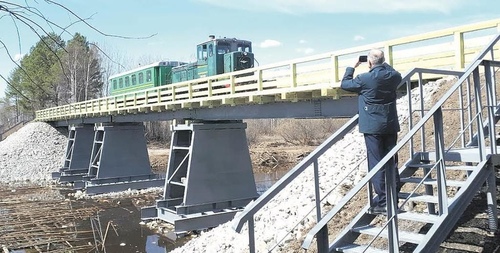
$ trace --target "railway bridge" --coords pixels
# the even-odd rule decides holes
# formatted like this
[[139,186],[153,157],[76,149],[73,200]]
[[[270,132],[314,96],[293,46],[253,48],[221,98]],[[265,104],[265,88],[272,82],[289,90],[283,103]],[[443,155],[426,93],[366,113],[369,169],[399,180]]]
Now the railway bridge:
[[[176,232],[212,227],[232,219],[237,212],[242,212],[233,221],[235,230],[241,231],[244,225],[248,225],[249,251],[255,253],[254,216],[285,187],[305,171],[314,169],[315,187],[314,215],[317,222],[307,235],[303,244],[306,250],[315,241],[320,252],[398,252],[402,245],[410,244],[414,252],[431,252],[439,246],[479,189],[485,184],[488,197],[490,228],[497,231],[498,221],[494,167],[499,163],[496,147],[496,128],[499,117],[496,88],[498,81],[495,74],[500,66],[496,56],[500,50],[500,19],[462,26],[332,52],[164,86],[45,109],[36,112],[36,120],[48,122],[56,127],[70,127],[65,164],[53,176],[61,181],[74,182],[76,187],[84,188],[90,194],[133,188],[164,185],[163,199],[158,199],[155,206],[143,209],[143,218],[159,218],[175,225]],[[385,51],[387,61],[404,75],[400,90],[409,96],[408,105],[409,115],[406,134],[389,154],[330,210],[324,214],[320,204],[326,193],[320,191],[317,158],[357,125],[356,95],[340,90],[340,78],[345,67],[355,63],[358,55],[366,54],[371,48],[379,48]],[[348,122],[260,197],[257,193],[252,172],[245,133],[244,119],[283,118],[327,118],[350,117]],[[387,222],[381,226],[372,225],[376,215],[366,213],[370,202],[333,241],[329,241],[328,224],[366,185],[372,195],[368,182],[390,157],[405,147],[410,155],[399,171],[406,191],[396,195],[392,174],[388,172],[388,204]],[[170,156],[166,176],[151,174],[144,136],[142,122],[174,120]],[[451,75],[459,81],[429,110],[422,105],[412,105],[412,87],[418,87],[422,94],[424,81]],[[403,231],[397,220],[428,224],[431,228],[426,232]],[[427,207],[425,212],[399,212],[410,201],[424,203]],[[448,133],[443,125],[450,118],[458,120],[461,126],[459,133]],[[453,178],[453,171],[464,171],[468,177],[460,182]],[[445,135],[457,135],[451,142],[443,140]],[[380,238],[387,241],[381,246],[373,243]],[[373,239],[363,241],[361,235],[369,236]]]

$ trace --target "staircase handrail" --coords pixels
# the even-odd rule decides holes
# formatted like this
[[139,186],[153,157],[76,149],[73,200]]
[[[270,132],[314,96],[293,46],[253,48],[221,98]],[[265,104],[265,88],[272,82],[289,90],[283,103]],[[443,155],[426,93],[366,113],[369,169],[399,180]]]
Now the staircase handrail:
[[310,246],[313,239],[342,208],[357,194],[388,161],[412,138],[434,115],[441,107],[444,103],[470,76],[482,62],[484,57],[492,50],[494,46],[500,39],[500,32],[488,44],[476,57],[466,69],[459,79],[441,98],[424,116],[415,126],[413,126],[410,130],[384,158],[362,179],[333,207],[308,233],[301,247],[307,250]]
[[[241,232],[243,226],[246,222],[253,223],[254,215],[280,192],[284,188],[303,172],[331,147],[340,140],[356,126],[358,122],[359,116],[356,114],[346,123],[319,146],[292,169],[279,180],[269,189],[253,202],[248,205],[241,213],[234,218],[232,226],[235,231]],[[411,77],[416,74],[434,74],[443,75],[462,76],[464,72],[463,71],[431,69],[423,68],[414,68],[407,73],[406,73],[398,87],[399,88],[405,84],[410,85]],[[377,170],[373,169],[369,174],[364,177],[366,181],[363,185],[371,179]],[[249,229],[249,237],[253,238],[253,229]],[[349,199],[344,203],[340,203],[336,206],[343,206]],[[253,244],[254,242],[250,238],[250,244]],[[315,197],[319,200],[319,195]],[[316,184],[315,187],[319,187]],[[253,246],[250,247],[252,250]]]

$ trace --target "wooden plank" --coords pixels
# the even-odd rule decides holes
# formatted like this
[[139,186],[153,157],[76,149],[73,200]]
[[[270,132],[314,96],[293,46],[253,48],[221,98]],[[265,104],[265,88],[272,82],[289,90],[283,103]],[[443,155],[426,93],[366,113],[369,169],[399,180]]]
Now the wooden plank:
[[200,106],[200,102],[182,102],[181,107],[184,108],[192,109],[195,108],[199,108]]
[[248,97],[248,101],[251,103],[256,103],[261,104],[275,102],[276,100],[276,99],[275,95],[254,95]]
[[214,108],[212,107],[220,106],[222,104],[222,100],[203,100],[205,101],[200,101],[200,106],[203,107]]
[[308,91],[306,92],[287,92],[281,93],[281,99],[296,102],[300,100],[312,99],[312,92]]
[[244,104],[248,102],[248,97],[232,97],[230,98],[222,98],[222,104],[229,105],[233,106],[241,104]]
[[180,104],[168,104],[167,106],[166,104],[166,109],[169,110],[174,110],[174,111],[182,108]]

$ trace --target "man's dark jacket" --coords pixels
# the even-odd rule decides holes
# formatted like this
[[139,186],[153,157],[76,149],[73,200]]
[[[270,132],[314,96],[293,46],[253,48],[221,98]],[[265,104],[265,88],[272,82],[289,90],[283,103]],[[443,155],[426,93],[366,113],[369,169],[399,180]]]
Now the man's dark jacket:
[[395,70],[389,65],[385,63],[374,67],[369,72],[360,74],[353,78],[355,68],[348,67],[341,83],[341,88],[347,91],[355,92],[359,94],[358,102],[359,124],[359,132],[369,134],[390,134],[397,133],[400,129],[396,106],[396,90],[402,79],[401,74]]

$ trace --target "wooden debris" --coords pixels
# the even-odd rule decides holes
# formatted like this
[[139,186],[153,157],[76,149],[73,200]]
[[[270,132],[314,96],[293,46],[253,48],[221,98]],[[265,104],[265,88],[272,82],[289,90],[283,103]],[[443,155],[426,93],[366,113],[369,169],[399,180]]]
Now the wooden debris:
[[42,197],[48,189],[40,187],[17,188],[14,195],[11,189],[0,187],[0,230],[0,242],[2,242],[2,252],[8,252],[14,250],[20,250],[24,249],[29,252],[75,252],[78,250],[92,249],[89,245],[79,245],[84,239],[92,237],[92,230],[77,229],[78,223],[84,223],[87,218],[96,214],[99,208],[94,207],[86,207],[76,208],[72,207],[72,201],[61,199],[42,198],[34,197],[38,192]]

